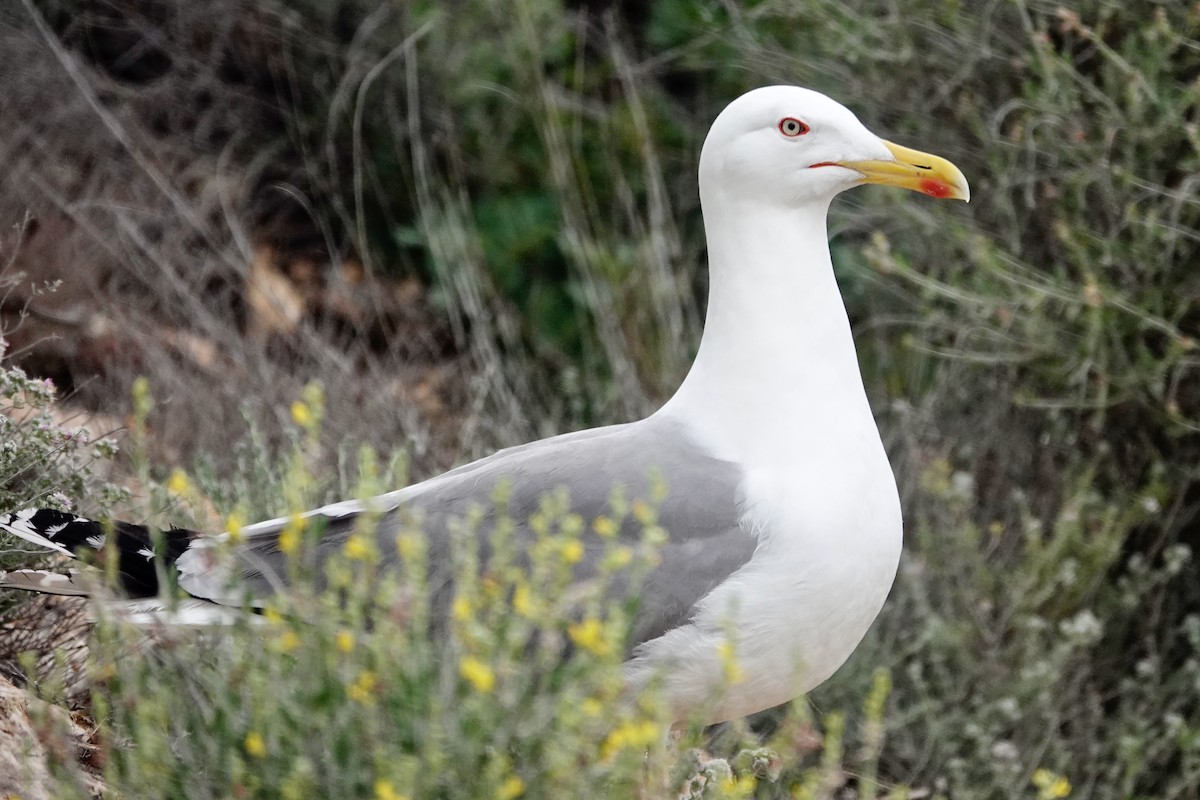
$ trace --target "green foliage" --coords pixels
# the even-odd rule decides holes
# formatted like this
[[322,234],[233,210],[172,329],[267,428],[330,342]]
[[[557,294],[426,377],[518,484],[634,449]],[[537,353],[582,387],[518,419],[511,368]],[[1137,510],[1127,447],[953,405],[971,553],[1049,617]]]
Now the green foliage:
[[[8,360],[8,344],[0,331],[0,514],[29,507],[48,507],[102,514],[130,498],[128,490],[104,479],[118,448],[111,431],[96,431],[85,424],[88,420],[79,412],[71,414],[62,410],[53,381],[31,377]],[[40,549],[0,532],[5,545],[0,555],[0,570],[29,565],[32,559],[45,555]],[[12,288],[13,279],[0,270],[0,294]],[[0,603],[0,609],[8,610],[15,602],[7,598]]]
[[[572,512],[565,492],[548,495],[529,523],[535,542],[522,547],[507,509],[507,488],[500,486],[493,497],[497,515],[481,548],[482,509],[452,526],[453,589],[428,583],[428,540],[414,517],[389,542],[377,539],[372,519],[366,517],[324,569],[324,589],[313,588],[304,551],[321,533],[298,522],[280,538],[297,590],[274,598],[259,614],[239,613],[233,624],[213,630],[175,628],[135,659],[146,632],[129,627],[119,611],[103,614],[92,646],[93,706],[105,752],[104,780],[122,797],[176,797],[482,797],[681,796],[694,798],[823,797],[843,782],[845,768],[874,776],[884,735],[883,715],[892,681],[884,670],[874,674],[865,705],[863,751],[845,754],[846,716],[836,713],[819,725],[802,700],[781,719],[770,738],[755,737],[740,723],[723,734],[712,755],[701,754],[704,732],[694,725],[668,736],[670,718],[653,687],[639,696],[625,692],[621,670],[632,605],[606,593],[614,581],[637,583],[657,558],[662,532],[654,523],[653,499],[612,497],[613,516],[587,521]],[[300,512],[313,478],[300,468],[318,446],[320,392],[312,386],[291,411],[298,427],[291,464],[274,495],[291,498],[288,514]],[[375,457],[364,451],[358,459],[356,496],[367,500],[385,488]],[[586,544],[604,547],[598,574],[582,584],[572,581]],[[203,484],[176,474],[166,486],[184,504],[203,497]],[[643,525],[642,540],[630,543],[615,538],[625,514]],[[66,764],[59,790],[70,797],[78,780]],[[227,527],[235,543],[241,531],[235,510]],[[384,557],[400,556],[397,569],[380,569]]]

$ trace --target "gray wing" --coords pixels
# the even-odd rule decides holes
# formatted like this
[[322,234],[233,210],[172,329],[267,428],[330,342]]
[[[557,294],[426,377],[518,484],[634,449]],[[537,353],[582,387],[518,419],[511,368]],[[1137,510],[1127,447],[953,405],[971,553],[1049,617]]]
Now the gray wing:
[[[738,525],[742,476],[739,466],[716,458],[696,442],[682,423],[668,417],[655,416],[637,422],[568,434],[508,449],[374,501],[381,555],[386,560],[396,561],[395,536],[407,519],[418,518],[427,540],[435,607],[446,605],[450,596],[450,529],[454,520],[480,513],[479,535],[486,538],[493,522],[495,490],[504,482],[508,490],[507,514],[517,526],[517,543],[533,540],[527,524],[547,493],[563,488],[569,494],[571,509],[588,521],[612,513],[610,502],[614,488],[621,487],[628,499],[652,497],[653,475],[661,476],[667,490],[657,518],[669,535],[659,564],[636,590],[639,600],[630,647],[649,640],[689,620],[695,603],[750,559],[758,538]],[[248,545],[240,551],[243,585],[254,598],[282,589],[287,572],[276,541],[286,520],[275,520],[247,528]],[[238,602],[219,584],[228,584],[228,572],[203,565],[201,544],[180,559],[181,587],[194,594],[221,602]],[[326,524],[319,549],[327,553],[338,551],[366,509],[358,502],[331,505],[312,513]],[[594,574],[606,546],[588,525],[584,533],[585,555],[575,574],[582,580]],[[641,526],[628,521],[617,536],[629,539],[641,537]]]

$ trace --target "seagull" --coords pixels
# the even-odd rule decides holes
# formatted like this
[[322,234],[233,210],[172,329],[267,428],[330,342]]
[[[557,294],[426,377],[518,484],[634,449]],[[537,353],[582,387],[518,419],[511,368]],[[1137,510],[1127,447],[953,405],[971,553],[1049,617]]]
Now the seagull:
[[[573,511],[588,520],[609,514],[614,486],[630,497],[648,497],[657,473],[668,488],[656,519],[669,535],[658,562],[639,587],[623,676],[634,691],[657,679],[669,708],[680,722],[700,713],[707,724],[730,720],[789,702],[830,678],[856,648],[885,602],[895,577],[902,546],[902,516],[895,479],[865,392],[849,322],[833,272],[826,230],[827,211],[836,194],[862,184],[883,184],[942,198],[970,200],[964,174],[947,160],[883,140],[867,129],[848,108],[815,91],[791,85],[753,89],[732,102],[713,122],[700,154],[699,187],[708,247],[710,286],[705,326],[693,365],[677,391],[656,413],[638,421],[565,434],[503,450],[431,479],[366,501],[344,501],[302,515],[324,529],[318,552],[337,553],[365,514],[370,514],[384,563],[397,564],[396,535],[407,512],[417,512],[429,543],[430,570],[449,569],[449,528],[474,509],[494,508],[493,493],[503,481],[509,494],[508,514],[527,538],[529,518],[547,493],[565,488]],[[178,586],[197,602],[216,607],[260,603],[287,586],[280,539],[289,517],[246,525],[236,540],[179,529],[164,532],[164,561],[175,568]],[[115,535],[124,587],[133,596],[159,593],[159,570],[147,527],[123,522],[106,525],[54,509],[26,509],[0,517],[0,529],[70,557]],[[86,594],[74,576],[17,571],[0,576],[0,585],[67,594]],[[601,551],[589,529],[578,574],[595,574]],[[739,680],[728,681],[725,642],[735,639]],[[641,528],[625,523],[615,535],[637,542]]]

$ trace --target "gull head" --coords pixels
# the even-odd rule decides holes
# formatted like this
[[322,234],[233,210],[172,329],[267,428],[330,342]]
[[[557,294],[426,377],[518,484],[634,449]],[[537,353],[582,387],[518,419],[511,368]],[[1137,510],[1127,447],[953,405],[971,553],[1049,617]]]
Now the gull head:
[[750,91],[732,102],[714,121],[703,147],[700,165],[701,195],[716,191],[733,199],[791,206],[826,204],[837,194],[856,185],[875,183],[921,192],[934,197],[970,200],[969,187],[961,171],[946,159],[885,141],[868,130],[850,110],[819,92],[792,86],[770,86]]

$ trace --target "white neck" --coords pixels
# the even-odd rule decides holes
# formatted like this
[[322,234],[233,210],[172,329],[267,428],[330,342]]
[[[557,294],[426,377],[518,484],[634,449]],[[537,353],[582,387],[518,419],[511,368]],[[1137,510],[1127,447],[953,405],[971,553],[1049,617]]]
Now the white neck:
[[743,198],[736,202],[718,191],[702,191],[711,276],[706,325],[696,359],[682,386],[662,411],[685,418],[696,428],[711,433],[711,446],[730,457],[752,460],[781,453],[815,453],[861,434],[879,438],[864,391],[849,323],[832,268],[826,234],[827,201],[791,209],[770,206],[748,207]]

